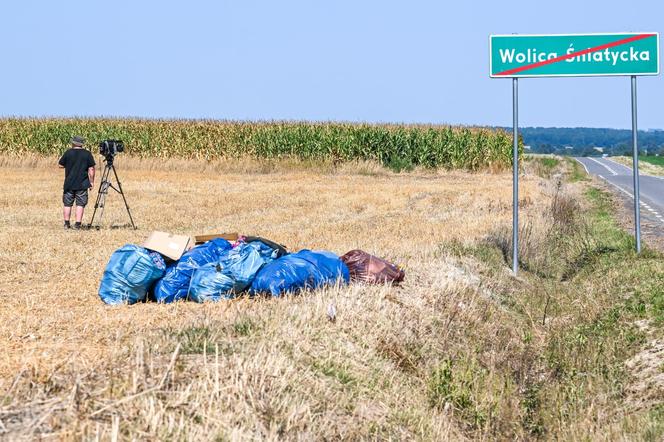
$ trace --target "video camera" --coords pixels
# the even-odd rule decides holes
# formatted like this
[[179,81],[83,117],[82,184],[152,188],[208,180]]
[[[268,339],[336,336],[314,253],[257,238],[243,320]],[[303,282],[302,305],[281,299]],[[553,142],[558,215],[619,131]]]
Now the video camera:
[[[123,191],[116,169],[113,163],[116,154],[124,151],[124,143],[120,140],[108,139],[100,142],[99,147],[99,153],[104,157],[105,165],[101,178],[98,192],[93,214],[87,228],[92,228],[98,208],[100,211],[98,224],[95,228],[99,229],[99,224],[104,212],[105,203],[106,197],[110,189],[120,193],[123,199],[132,227],[136,229],[132,216]],[[117,187],[111,182],[110,172],[112,171],[116,181]]]
[[111,162],[116,154],[124,151],[124,145],[122,141],[118,140],[109,139],[101,142],[99,145],[100,150],[99,151],[102,156],[104,156],[107,162]]

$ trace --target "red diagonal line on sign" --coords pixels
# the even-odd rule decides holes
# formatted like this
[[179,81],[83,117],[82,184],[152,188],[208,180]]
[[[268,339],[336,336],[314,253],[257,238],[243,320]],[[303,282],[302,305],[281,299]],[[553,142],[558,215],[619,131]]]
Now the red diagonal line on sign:
[[535,63],[518,67],[495,74],[497,76],[507,76],[538,67],[554,63],[586,54],[625,44],[652,36],[656,36],[656,34],[641,34],[622,39],[612,42],[580,51]]

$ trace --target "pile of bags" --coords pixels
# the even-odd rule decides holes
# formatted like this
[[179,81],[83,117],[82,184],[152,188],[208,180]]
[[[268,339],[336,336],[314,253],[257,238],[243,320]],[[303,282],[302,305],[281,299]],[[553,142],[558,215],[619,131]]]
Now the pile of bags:
[[196,302],[217,301],[231,299],[243,293],[279,297],[287,293],[356,281],[372,283],[400,283],[404,277],[404,272],[393,264],[359,250],[354,250],[340,257],[331,252],[304,250],[289,254],[283,246],[259,237],[242,237],[234,243],[222,238],[215,238],[184,253],[179,259],[168,264],[161,254],[136,245],[126,245],[113,253],[105,270],[99,290],[99,297],[107,304],[129,304],[151,300],[161,303],[169,303],[181,300],[191,300]]

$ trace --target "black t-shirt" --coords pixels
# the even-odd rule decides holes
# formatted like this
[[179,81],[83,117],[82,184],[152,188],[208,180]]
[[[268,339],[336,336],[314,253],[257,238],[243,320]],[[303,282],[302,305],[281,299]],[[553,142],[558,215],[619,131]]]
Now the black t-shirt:
[[85,190],[89,188],[90,184],[87,171],[91,167],[95,166],[95,161],[92,154],[88,150],[81,148],[69,148],[59,160],[59,164],[65,168],[65,177],[63,191],[70,191]]

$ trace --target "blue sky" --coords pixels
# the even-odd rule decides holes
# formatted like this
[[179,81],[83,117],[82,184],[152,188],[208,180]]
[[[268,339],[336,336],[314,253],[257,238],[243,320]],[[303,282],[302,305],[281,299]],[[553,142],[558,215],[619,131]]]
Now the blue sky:
[[[37,1],[4,2],[0,8],[0,37],[3,63],[0,72],[0,116],[134,116],[152,118],[275,119],[511,125],[511,83],[507,79],[488,79],[488,35],[494,33],[558,33],[654,31],[664,34],[664,1],[487,1],[281,1]],[[630,127],[630,78],[594,78],[526,79],[520,81],[521,126],[553,126]],[[660,77],[639,77],[639,128],[664,128],[664,80]]]

